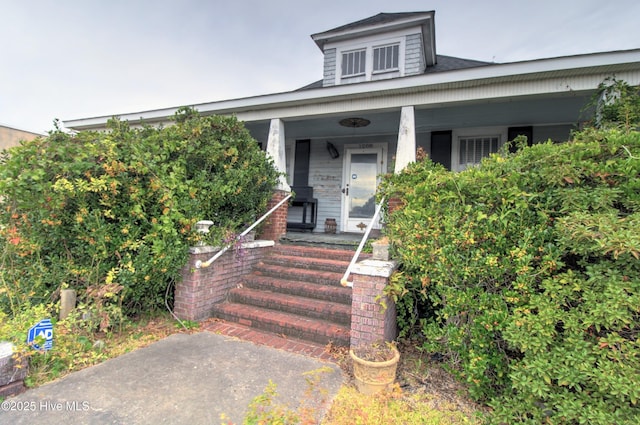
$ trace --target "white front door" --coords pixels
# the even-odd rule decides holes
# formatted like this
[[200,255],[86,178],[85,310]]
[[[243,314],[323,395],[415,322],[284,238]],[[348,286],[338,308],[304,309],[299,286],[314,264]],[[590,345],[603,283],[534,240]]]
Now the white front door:
[[350,232],[363,233],[373,217],[376,208],[375,197],[380,175],[382,174],[384,162],[383,155],[384,150],[382,146],[374,145],[362,145],[362,147],[346,149],[344,164],[343,189],[342,228],[344,232]]

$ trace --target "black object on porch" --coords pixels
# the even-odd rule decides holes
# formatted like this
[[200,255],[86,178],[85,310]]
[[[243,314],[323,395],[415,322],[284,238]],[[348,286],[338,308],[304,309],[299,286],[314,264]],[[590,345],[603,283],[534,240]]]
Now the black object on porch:
[[[309,139],[296,141],[295,152],[294,175],[292,190],[294,192],[294,196],[290,204],[293,207],[302,207],[302,222],[287,221],[287,230],[298,231],[314,231],[317,221],[317,199],[313,197],[313,187],[309,186],[310,143]],[[289,214],[290,219],[292,215],[290,209]]]
[[295,195],[291,202],[291,206],[296,207],[302,207],[302,222],[287,222],[287,230],[310,231],[316,228],[317,220],[317,199],[313,197],[313,188],[308,186],[299,187],[293,185],[292,190]]

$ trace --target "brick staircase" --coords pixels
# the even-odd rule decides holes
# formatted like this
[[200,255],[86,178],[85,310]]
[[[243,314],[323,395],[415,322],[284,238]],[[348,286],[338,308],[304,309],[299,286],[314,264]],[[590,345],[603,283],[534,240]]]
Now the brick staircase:
[[237,287],[231,290],[226,301],[215,305],[213,313],[214,317],[292,338],[309,341],[320,344],[332,343],[339,346],[350,346],[351,305],[351,288],[342,287],[339,282],[354,253],[352,250],[285,244],[275,246],[273,253],[257,264],[251,274],[244,277]]

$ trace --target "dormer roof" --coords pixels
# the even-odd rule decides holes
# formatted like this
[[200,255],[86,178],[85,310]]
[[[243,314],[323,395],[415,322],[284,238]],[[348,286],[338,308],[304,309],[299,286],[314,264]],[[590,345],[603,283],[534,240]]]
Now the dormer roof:
[[335,28],[327,31],[311,35],[311,37],[321,50],[324,52],[324,47],[328,43],[351,39],[388,32],[394,30],[417,26],[421,26],[421,31],[425,52],[426,66],[433,66],[437,61],[435,42],[435,11],[422,12],[386,13],[380,13],[371,17],[341,26]]

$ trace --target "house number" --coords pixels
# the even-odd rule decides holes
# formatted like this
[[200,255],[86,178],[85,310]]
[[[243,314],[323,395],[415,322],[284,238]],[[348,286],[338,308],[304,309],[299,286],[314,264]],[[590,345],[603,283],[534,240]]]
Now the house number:
[[373,148],[373,144],[359,144],[359,148],[362,149]]

